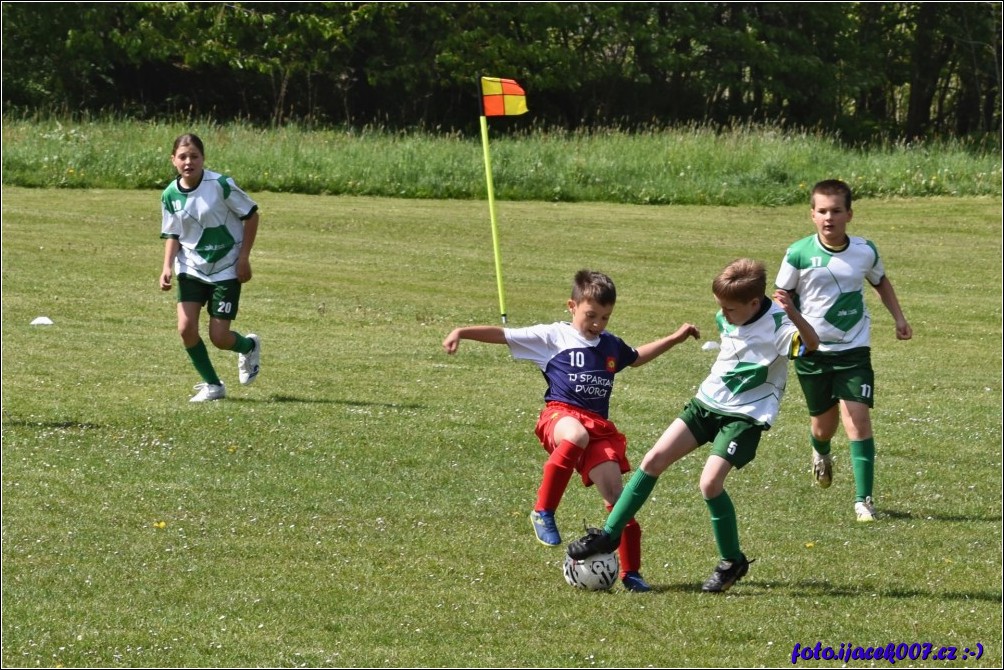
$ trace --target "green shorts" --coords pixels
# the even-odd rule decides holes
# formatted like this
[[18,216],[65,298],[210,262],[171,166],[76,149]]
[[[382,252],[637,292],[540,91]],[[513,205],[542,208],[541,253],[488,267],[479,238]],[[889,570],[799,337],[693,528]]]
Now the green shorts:
[[814,352],[811,356],[795,358],[795,370],[805,397],[810,416],[817,416],[826,412],[841,400],[848,400],[866,404],[869,408],[873,408],[874,374],[870,358],[870,347],[861,347],[841,352]]
[[721,414],[709,409],[692,399],[687,404],[679,417],[687,426],[697,441],[699,446],[712,441],[711,453],[724,459],[738,469],[754,460],[759,442],[764,431],[768,430],[769,426],[755,423],[752,419]]
[[213,317],[231,321],[236,318],[238,311],[242,284],[236,279],[210,284],[195,279],[183,274],[177,277],[177,294],[178,302],[194,302],[205,306],[208,302],[208,312]]

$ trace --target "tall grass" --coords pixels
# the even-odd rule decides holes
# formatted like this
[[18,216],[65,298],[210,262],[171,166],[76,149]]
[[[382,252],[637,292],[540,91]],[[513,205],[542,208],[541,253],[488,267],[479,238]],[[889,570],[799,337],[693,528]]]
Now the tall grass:
[[[2,207],[2,660],[4,667],[789,667],[793,646],[919,644],[958,647],[957,660],[903,661],[901,667],[998,667],[1002,664],[1000,198],[933,198],[859,201],[852,228],[877,242],[915,332],[912,342],[896,342],[891,319],[871,293],[875,342],[878,523],[856,524],[846,437],[837,435],[835,484],[823,492],[810,483],[806,412],[795,379],[754,463],[729,479],[745,553],[757,559],[747,577],[723,598],[698,592],[717,559],[706,508],[696,487],[706,451],[690,455],[666,472],[639,518],[644,531],[643,574],[657,589],[649,594],[577,592],[564,584],[560,551],[539,546],[527,521],[544,458],[532,432],[544,389],[538,372],[498,347],[465,342],[454,358],[443,354],[440,342],[454,325],[500,322],[485,202],[253,193],[262,206],[262,223],[236,329],[262,335],[262,374],[252,387],[237,385],[234,353],[211,352],[230,394],[222,402],[191,406],[187,401],[196,377],[176,335],[173,297],[156,289],[161,261],[158,190],[4,188]],[[650,341],[689,320],[713,336],[712,276],[735,256],[750,255],[777,267],[786,244],[811,230],[806,207],[676,207],[503,201],[498,212],[508,312],[512,326],[562,319],[572,274],[583,265],[608,271],[620,295],[610,328],[634,345]],[[611,414],[627,436],[634,465],[706,375],[713,356],[694,341],[618,378]],[[606,514],[595,491],[572,482],[557,516],[567,538]],[[984,655],[962,661],[962,650],[979,644]],[[52,326],[29,325],[40,314],[52,318]]]
[[[1003,169],[999,149],[977,152],[956,142],[915,145],[900,143],[866,149],[844,147],[835,137],[749,125],[725,131],[690,126],[631,133],[615,130],[569,132],[531,128],[524,133],[501,133],[490,140],[496,195],[501,199],[565,202],[606,202],[630,204],[771,205],[805,203],[807,187],[821,178],[845,179],[860,197],[1001,196]],[[444,199],[484,199],[486,188],[481,140],[452,133],[395,133],[378,130],[315,130],[289,126],[269,130],[240,124],[141,122],[126,120],[3,119],[3,182],[4,186],[135,189],[162,188],[174,174],[168,159],[173,138],[184,132],[197,132],[206,141],[209,167],[234,175],[249,191]]]

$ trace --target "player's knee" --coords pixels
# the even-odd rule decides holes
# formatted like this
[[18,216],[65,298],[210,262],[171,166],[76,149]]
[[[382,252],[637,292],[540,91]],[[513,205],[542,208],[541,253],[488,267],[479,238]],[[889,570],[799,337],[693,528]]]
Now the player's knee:
[[702,477],[699,484],[699,488],[703,498],[706,499],[711,499],[720,495],[724,490],[724,481],[716,477]]
[[822,415],[812,417],[810,429],[813,437],[818,440],[825,441],[832,439],[840,423],[841,418],[835,405],[833,410]]
[[198,341],[199,337],[197,325],[186,323],[178,323],[178,334],[186,345],[187,346],[194,346]]
[[622,475],[616,461],[605,461],[592,468],[589,473],[589,478],[597,488],[609,511],[617,501],[623,491]]

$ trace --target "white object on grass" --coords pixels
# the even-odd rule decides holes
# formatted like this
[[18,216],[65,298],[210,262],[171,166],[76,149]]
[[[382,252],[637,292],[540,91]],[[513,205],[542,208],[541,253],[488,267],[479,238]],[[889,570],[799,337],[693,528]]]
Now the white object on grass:
[[32,321],[30,325],[53,325],[53,321],[45,316],[39,316]]
[[702,346],[702,350],[707,351],[711,351],[720,349],[719,343],[714,341],[706,341]]
[[602,591],[609,590],[616,581],[619,574],[619,561],[617,553],[604,553],[595,555],[579,560],[574,559],[566,555],[563,565],[563,574],[567,583],[576,588],[594,591]]

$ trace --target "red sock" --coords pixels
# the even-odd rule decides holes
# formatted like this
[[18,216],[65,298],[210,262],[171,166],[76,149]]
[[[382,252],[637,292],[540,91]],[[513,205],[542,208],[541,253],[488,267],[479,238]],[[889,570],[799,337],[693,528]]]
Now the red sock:
[[563,440],[551,453],[543,468],[543,478],[539,489],[535,507],[536,511],[552,511],[556,510],[571,478],[583,450],[571,441]]
[[[629,572],[639,572],[641,565],[641,527],[633,517],[623,529],[619,548],[619,555],[621,567],[621,579]],[[614,506],[606,505],[608,514]]]

